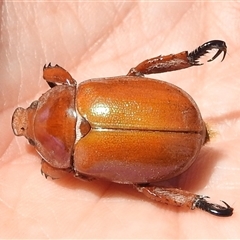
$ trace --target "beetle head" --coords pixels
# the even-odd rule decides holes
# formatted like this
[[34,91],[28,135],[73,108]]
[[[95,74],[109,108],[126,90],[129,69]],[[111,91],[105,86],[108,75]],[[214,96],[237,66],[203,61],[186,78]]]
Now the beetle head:
[[26,109],[19,107],[14,111],[12,119],[12,127],[13,131],[16,136],[24,136],[28,139],[30,144],[33,145],[34,145],[33,129],[32,130],[33,122],[33,118],[34,118],[38,103],[38,101],[35,101]]

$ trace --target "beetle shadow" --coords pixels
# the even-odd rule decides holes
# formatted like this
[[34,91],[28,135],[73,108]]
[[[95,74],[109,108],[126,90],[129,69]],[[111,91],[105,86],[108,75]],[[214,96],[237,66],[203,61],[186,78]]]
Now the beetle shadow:
[[174,187],[189,191],[195,193],[193,192],[198,192],[205,187],[208,183],[218,161],[223,157],[223,153],[220,152],[222,151],[217,151],[217,150],[207,146],[204,146],[199,154],[197,158],[190,168],[188,169],[180,175],[166,181],[161,182],[156,184],[160,186],[173,187]]
[[[198,157],[191,167],[186,171],[180,175],[171,179],[153,184],[162,187],[171,187],[178,188],[189,191],[194,193],[197,192],[200,194],[204,195],[204,191],[201,190],[207,185],[217,163],[221,159],[223,155],[221,152],[211,148],[211,147],[206,146],[202,148],[202,149]],[[149,199],[142,194],[135,190],[133,186],[129,185],[113,183],[106,181],[102,180],[86,181],[82,181],[70,175],[64,179],[54,180],[54,182],[62,187],[75,190],[78,189],[82,189],[85,191],[89,191],[95,195],[100,198],[104,197],[108,198],[125,199],[137,201],[148,201],[157,206],[164,209],[164,208],[174,212],[179,211],[187,211],[189,210],[179,209],[174,206],[167,206],[163,204],[160,204]]]

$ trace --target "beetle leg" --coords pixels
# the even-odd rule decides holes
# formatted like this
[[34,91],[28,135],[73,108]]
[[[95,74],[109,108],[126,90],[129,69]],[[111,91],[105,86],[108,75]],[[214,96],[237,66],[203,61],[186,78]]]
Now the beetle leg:
[[69,168],[67,169],[61,169],[52,167],[51,165],[42,159],[41,166],[41,172],[43,176],[44,174],[45,178],[50,177],[53,179],[57,179],[62,178],[68,175],[68,174],[73,170]]
[[167,188],[151,186],[138,185],[134,185],[138,191],[142,193],[151,199],[163,203],[180,207],[185,207],[192,210],[196,208],[199,208],[217,216],[231,216],[233,212],[233,208],[230,207],[227,203],[223,202],[226,206],[227,207],[219,205],[210,203],[205,200],[207,197],[195,194],[190,192],[175,188]]
[[224,59],[227,51],[227,47],[224,41],[217,40],[213,40],[205,43],[193,51],[189,53],[186,51],[181,52],[176,54],[172,54],[164,56],[159,56],[146,60],[142,62],[134,68],[131,68],[127,75],[128,76],[144,76],[144,74],[150,74],[159,73],[178,70],[188,68],[188,67],[202,65],[199,61],[199,58],[207,53],[213,49],[218,49],[217,53],[207,62],[213,61],[215,59],[223,52],[223,57],[222,62]]
[[222,61],[224,60],[227,50],[226,42],[218,40],[214,40],[205,43],[190,53],[189,53],[188,57],[190,62],[194,65],[203,65],[199,63],[199,58],[207,53],[211,50],[214,49],[218,49],[217,53],[210,59],[207,61],[209,62],[214,60],[215,59],[223,52],[223,56]]
[[74,86],[77,84],[76,82],[68,72],[63,68],[58,65],[52,66],[50,62],[47,66],[46,63],[43,68],[43,77],[47,82],[50,87],[51,88],[52,88],[58,84],[65,84]]
[[142,62],[134,68],[131,68],[127,75],[128,76],[144,76],[144,74],[150,74],[166,72],[171,71],[178,70],[190,67],[192,66],[188,58],[188,53],[189,52],[185,51],[177,54],[172,54],[165,56],[160,56],[162,55],[149,59],[148,59]]
[[223,217],[227,216],[231,216],[233,213],[233,208],[228,205],[225,201],[221,201],[226,205],[224,206],[223,206],[216,204],[210,203],[205,200],[205,198],[210,198],[206,196],[201,196],[197,195],[198,197],[198,198],[193,206],[199,208],[212,214],[218,216],[223,216]]
[[75,171],[74,176],[75,177],[80,179],[84,181],[91,181],[95,180],[95,178],[85,174],[80,173],[80,172]]

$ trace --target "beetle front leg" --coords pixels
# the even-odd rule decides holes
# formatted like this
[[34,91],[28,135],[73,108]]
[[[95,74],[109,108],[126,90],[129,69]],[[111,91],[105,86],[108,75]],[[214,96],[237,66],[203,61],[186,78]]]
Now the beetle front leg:
[[42,159],[41,166],[41,172],[43,176],[44,174],[45,178],[50,177],[53,179],[58,179],[63,178],[69,174],[71,171],[72,173],[72,169],[68,168],[69,169],[61,169],[53,167],[48,163]]
[[207,53],[213,49],[218,49],[217,53],[207,62],[214,60],[223,52],[223,60],[225,57],[227,49],[226,42],[219,40],[213,40],[208,42],[207,42],[197,48],[193,51],[189,53],[186,51],[181,52],[177,54],[172,54],[165,56],[160,56],[145,60],[138,65],[134,68],[131,68],[127,75],[128,76],[144,76],[144,74],[150,74],[159,73],[178,70],[188,68],[188,67],[202,65],[199,61],[199,58]]
[[199,195],[186,191],[175,188],[165,188],[161,187],[149,186],[134,185],[137,189],[137,190],[145,195],[151,199],[163,203],[180,207],[185,207],[192,210],[196,208],[199,208],[212,214],[218,216],[224,216],[222,217],[231,216],[233,213],[233,208],[231,208],[228,204],[223,201],[222,201],[225,205],[226,206],[222,206],[217,204],[213,204],[206,201],[207,196],[203,196]]
[[65,84],[69,85],[76,86],[77,83],[76,82],[68,72],[63,68],[56,64],[55,66],[52,66],[50,62],[47,66],[46,63],[43,68],[43,78],[47,81],[48,85],[52,88],[58,84]]

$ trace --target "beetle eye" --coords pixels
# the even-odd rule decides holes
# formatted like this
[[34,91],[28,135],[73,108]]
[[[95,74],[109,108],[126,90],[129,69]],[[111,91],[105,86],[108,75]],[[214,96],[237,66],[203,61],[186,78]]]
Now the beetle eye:
[[35,142],[31,139],[28,139],[29,144],[33,146],[35,146]]

